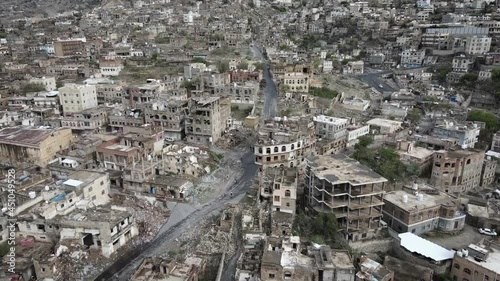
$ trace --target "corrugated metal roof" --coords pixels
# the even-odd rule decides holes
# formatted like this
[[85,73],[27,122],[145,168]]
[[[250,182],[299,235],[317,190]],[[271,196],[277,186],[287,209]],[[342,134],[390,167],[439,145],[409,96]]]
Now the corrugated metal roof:
[[445,260],[452,259],[456,251],[446,249],[440,246],[409,232],[398,235],[400,239],[400,245],[408,250],[408,251],[422,255],[435,261],[441,261]]

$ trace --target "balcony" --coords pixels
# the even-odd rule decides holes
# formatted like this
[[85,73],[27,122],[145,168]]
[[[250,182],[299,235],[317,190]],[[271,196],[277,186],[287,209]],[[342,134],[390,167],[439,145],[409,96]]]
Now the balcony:
[[379,194],[384,193],[384,190],[380,187],[352,187],[350,195],[353,197],[358,197],[375,195]]

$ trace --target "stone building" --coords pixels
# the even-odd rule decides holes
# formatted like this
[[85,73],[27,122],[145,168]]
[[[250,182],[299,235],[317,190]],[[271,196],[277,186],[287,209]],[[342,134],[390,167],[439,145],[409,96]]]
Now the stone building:
[[185,128],[186,138],[188,142],[201,144],[207,146],[216,142],[223,134],[227,125],[227,121],[230,117],[231,109],[231,103],[229,98],[225,97],[200,97],[192,99],[192,104],[185,122]]
[[144,113],[145,117],[145,122],[152,125],[163,129],[166,140],[171,141],[180,140],[184,138],[185,134],[185,120],[188,113],[189,105],[190,104],[188,100],[158,100],[152,103],[151,108],[147,108]]
[[2,163],[15,166],[19,168],[32,165],[36,165],[42,167],[46,167],[49,162],[55,158],[56,153],[60,152],[67,149],[71,146],[73,139],[72,131],[68,128],[48,129],[43,129],[31,127],[20,126],[18,127],[11,127],[0,130],[0,155]]
[[344,232],[349,240],[359,240],[372,237],[382,228],[382,208],[384,204],[383,199],[385,193],[384,188],[387,180],[367,167],[362,165],[355,160],[341,154],[335,154],[333,155],[312,157],[307,161],[306,174],[306,187],[304,192],[306,197],[307,206],[316,212],[334,213],[338,220],[339,226]]
[[298,172],[296,168],[282,167],[270,167],[263,170],[260,176],[259,182],[260,196],[264,198],[269,198],[271,202],[273,211],[295,214],[297,195],[297,186]]
[[436,137],[443,139],[455,139],[458,141],[458,145],[465,149],[466,148],[473,148],[478,141],[479,134],[482,124],[472,122],[468,122],[464,124],[458,124],[451,122],[446,121],[436,124],[431,134]]
[[483,166],[485,155],[484,151],[471,149],[464,150],[460,149],[452,150],[447,151],[443,150],[437,151],[434,154],[433,164],[430,184],[439,188],[446,193],[451,192],[464,192],[480,186]]
[[500,273],[500,268],[498,265],[500,261],[500,246],[495,244],[484,241],[480,245],[471,244],[465,249],[458,251],[453,258],[450,275],[453,280],[498,280]]
[[462,230],[465,224],[466,214],[460,210],[460,202],[456,199],[445,193],[431,187],[414,184],[412,187],[406,187],[402,190],[389,192],[384,195],[384,201],[383,218],[389,227],[400,233],[411,232],[419,235],[437,229],[441,231],[457,231]]

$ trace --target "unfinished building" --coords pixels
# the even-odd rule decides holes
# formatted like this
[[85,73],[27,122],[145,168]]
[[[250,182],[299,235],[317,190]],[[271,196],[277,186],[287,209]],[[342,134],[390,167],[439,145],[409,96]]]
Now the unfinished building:
[[306,187],[305,191],[306,201],[309,207],[316,212],[320,212],[333,213],[338,220],[340,226],[346,232],[348,240],[359,240],[368,238],[373,236],[382,228],[382,208],[384,204],[383,200],[385,183],[388,181],[367,167],[352,159],[342,154],[337,155],[319,156],[308,159],[306,170]]

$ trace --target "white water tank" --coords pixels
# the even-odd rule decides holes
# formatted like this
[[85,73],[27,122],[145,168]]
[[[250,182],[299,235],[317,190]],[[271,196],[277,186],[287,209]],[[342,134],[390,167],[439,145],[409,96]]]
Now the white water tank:
[[29,193],[29,198],[33,199],[36,198],[36,192],[32,191],[30,192]]
[[418,190],[418,184],[417,183],[413,183],[412,189],[414,190]]
[[417,201],[423,201],[423,194],[418,194],[417,197]]
[[407,203],[408,201],[408,195],[403,195],[403,203]]
[[464,257],[468,257],[468,250],[467,249],[463,249],[462,252]]
[[48,191],[50,190],[50,187],[49,186],[45,186],[45,190]]

